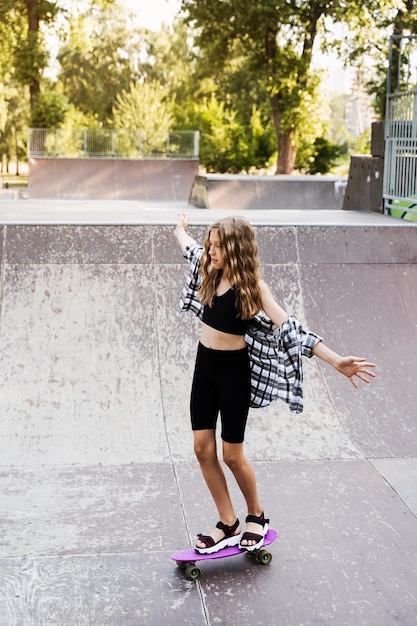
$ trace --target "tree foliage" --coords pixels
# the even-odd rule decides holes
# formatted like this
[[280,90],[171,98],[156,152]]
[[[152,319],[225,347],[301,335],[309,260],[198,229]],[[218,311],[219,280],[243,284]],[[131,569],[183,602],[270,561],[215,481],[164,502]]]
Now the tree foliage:
[[[350,64],[361,66],[367,89],[372,93],[382,115],[384,110],[389,34],[417,33],[417,0],[182,0],[182,16],[156,33],[138,27],[123,8],[123,0],[87,0],[66,2],[66,11],[59,0],[0,0],[0,151],[11,155],[17,132],[23,132],[26,125],[81,127],[111,126],[131,130],[165,131],[170,129],[201,130],[201,164],[211,171],[237,172],[270,167],[275,160],[277,173],[289,173],[294,167],[307,171],[324,171],[336,158],[340,146],[351,140],[340,130],[331,137],[328,123],[333,111],[322,96],[321,77],[311,62],[318,43],[338,52]],[[46,73],[51,58],[50,33],[58,46],[57,71]],[[345,24],[343,36],[339,36],[335,24]],[[370,64],[363,63],[364,56],[373,60]]]
[[[391,19],[392,5],[388,0],[354,0],[350,2],[331,0],[310,0],[304,3],[297,0],[183,0],[182,5],[187,20],[197,31],[196,41],[200,54],[216,72],[230,63],[236,52],[243,53],[247,70],[247,80],[262,85],[269,101],[271,117],[274,125],[278,150],[277,173],[289,173],[295,165],[297,139],[306,120],[311,120],[312,104],[318,96],[319,77],[312,67],[313,49],[319,33],[323,35],[322,39],[337,43],[332,31],[336,23],[341,22],[349,25],[359,37],[366,37],[370,23],[381,27]],[[394,15],[406,15],[399,8]],[[410,0],[400,6],[410,4]]]
[[3,167],[3,156],[5,160],[7,169],[9,162],[16,154],[22,142],[20,138],[21,134],[24,130],[28,115],[29,93],[27,86],[21,85],[15,80],[14,71],[14,62],[18,30],[16,15],[9,13],[11,3],[6,4],[3,0],[0,4],[0,151],[1,167]]
[[[385,113],[387,90],[387,79],[389,55],[389,43],[391,35],[410,35],[417,34],[417,0],[370,0],[364,6],[362,11],[355,11],[350,21],[350,36],[342,39],[331,33],[332,25],[328,25],[327,34],[327,45],[337,50],[340,56],[348,65],[360,68],[367,91],[373,97],[375,109],[381,119],[385,118]],[[398,72],[399,54],[398,42],[394,42],[392,64],[393,88],[397,89],[401,85],[395,84],[396,78],[402,74]]]
[[152,132],[162,129],[164,133],[172,128],[173,119],[174,100],[169,89],[163,86],[157,81],[148,81],[140,83],[131,83],[128,90],[124,90],[116,96],[116,103],[113,109],[113,123],[115,128],[133,130],[146,130]]
[[153,44],[149,51],[149,58],[154,61],[148,72],[158,72],[159,79],[165,82],[175,94],[175,116],[177,128],[195,130],[200,130],[200,162],[208,171],[231,172],[249,171],[253,168],[263,168],[269,166],[271,157],[276,151],[273,131],[268,108],[265,104],[264,92],[258,82],[248,80],[245,56],[236,48],[228,62],[218,67],[213,67],[207,56],[201,54],[194,44],[194,32],[183,20],[177,20],[173,26],[171,36],[167,41],[165,32],[153,36]]
[[39,94],[35,105],[31,113],[31,126],[36,128],[58,128],[63,125],[70,107],[67,99],[63,94],[56,91],[44,91]]
[[43,71],[47,64],[49,56],[41,29],[41,25],[53,22],[59,11],[58,3],[46,0],[2,0],[0,4],[0,21],[10,24],[10,32],[12,36],[13,64],[16,80],[21,84],[29,86],[30,94],[30,105],[34,108],[40,89],[40,83]]
[[319,82],[311,67],[313,47],[322,16],[334,9],[336,2],[309,1],[301,3],[297,0],[278,1],[274,0],[259,0],[255,2],[236,0],[183,0],[182,7],[186,14],[188,22],[198,28],[197,44],[212,66],[218,68],[228,63],[237,47],[244,56],[248,70],[247,79],[262,85],[269,102],[276,135],[278,150],[277,173],[291,172],[295,164],[297,131],[302,120],[307,116],[311,100],[315,96]]
[[116,97],[123,89],[128,90],[130,82],[137,77],[134,70],[132,60],[135,56],[135,43],[132,32],[126,27],[127,17],[121,6],[113,2],[91,2],[81,12],[72,16],[69,31],[64,36],[64,40],[58,55],[60,67],[59,78],[63,85],[64,91],[71,103],[85,114],[94,113],[103,124],[111,116]]

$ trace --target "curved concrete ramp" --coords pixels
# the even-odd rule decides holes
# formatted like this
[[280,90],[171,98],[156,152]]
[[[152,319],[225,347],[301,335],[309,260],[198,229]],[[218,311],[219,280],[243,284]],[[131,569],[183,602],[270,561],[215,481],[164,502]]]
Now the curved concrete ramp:
[[[8,225],[1,228],[0,487],[2,535],[0,542],[0,624],[101,624],[245,624],[376,626],[400,623],[414,626],[417,614],[417,418],[415,382],[417,334],[417,229],[388,218],[385,226],[323,226],[257,225],[263,273],[279,301],[339,351],[366,356],[378,363],[378,380],[371,386],[355,390],[329,367],[312,360],[305,367],[305,413],[292,416],[283,403],[250,413],[246,451],[256,466],[262,503],[281,535],[273,547],[274,559],[269,568],[257,567],[243,557],[204,564],[202,583],[190,584],[169,560],[169,554],[188,545],[198,531],[208,531],[216,518],[193,456],[187,406],[199,325],[190,315],[175,316],[186,268],[173,238],[171,225]],[[246,508],[232,484],[238,514],[243,520]],[[204,224],[189,229],[198,240],[204,236]]]

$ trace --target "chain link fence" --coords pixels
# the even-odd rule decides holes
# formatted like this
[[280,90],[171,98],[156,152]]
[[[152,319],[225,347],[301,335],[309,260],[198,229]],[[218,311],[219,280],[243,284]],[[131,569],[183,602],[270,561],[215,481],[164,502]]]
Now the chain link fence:
[[159,131],[155,132],[101,129],[54,129],[32,128],[27,130],[28,158],[43,157],[80,158],[97,157],[138,159],[143,158],[199,158],[199,131]]

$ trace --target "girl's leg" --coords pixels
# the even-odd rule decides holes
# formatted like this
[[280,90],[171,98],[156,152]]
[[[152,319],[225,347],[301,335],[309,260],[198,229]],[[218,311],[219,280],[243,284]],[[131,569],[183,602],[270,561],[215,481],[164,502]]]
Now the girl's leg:
[[[219,520],[228,526],[232,526],[236,520],[236,515],[231,500],[225,476],[217,455],[217,448],[216,443],[215,430],[193,430],[194,438],[194,450],[200,466],[204,479],[211,494],[219,514]],[[208,534],[214,539],[215,543],[223,539],[225,535],[221,529],[216,528]],[[204,543],[198,541],[197,546],[202,548],[206,547]],[[238,528],[235,533],[240,535],[240,529]]]
[[[244,454],[243,443],[234,444],[223,441],[223,460],[232,472],[246,501],[248,511],[248,515],[260,516],[263,510],[258,498],[256,479],[252,466],[246,458]],[[263,534],[263,526],[252,522],[247,523],[246,531],[256,534]],[[243,540],[241,545],[255,545],[256,541],[250,541]]]

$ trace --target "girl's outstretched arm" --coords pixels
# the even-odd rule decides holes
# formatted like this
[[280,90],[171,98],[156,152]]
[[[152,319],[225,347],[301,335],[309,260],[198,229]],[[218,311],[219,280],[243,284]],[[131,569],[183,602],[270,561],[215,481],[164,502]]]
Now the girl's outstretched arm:
[[186,213],[180,212],[178,215],[178,222],[175,228],[174,233],[178,241],[183,252],[184,252],[187,247],[192,244],[196,243],[194,239],[185,232],[188,226],[188,217]]
[[313,349],[313,354],[333,366],[338,371],[347,377],[356,389],[358,387],[357,378],[368,384],[372,381],[368,379],[377,377],[369,368],[375,368],[375,364],[368,362],[365,358],[361,357],[349,356],[343,357],[336,353],[326,346],[323,342],[319,342]]
[[[313,354],[319,358],[333,366],[336,370],[346,376],[351,382],[356,389],[358,387],[357,378],[368,384],[372,381],[368,379],[377,377],[369,368],[374,368],[375,364],[368,362],[365,358],[350,356],[343,357],[338,354],[326,346],[323,342],[319,342],[313,349]],[[260,282],[262,306],[264,311],[276,326],[281,326],[289,316],[276,301],[271,291],[264,281]]]

